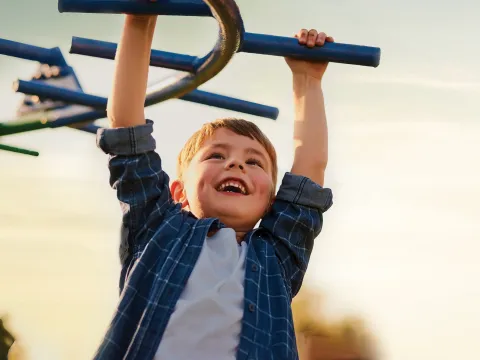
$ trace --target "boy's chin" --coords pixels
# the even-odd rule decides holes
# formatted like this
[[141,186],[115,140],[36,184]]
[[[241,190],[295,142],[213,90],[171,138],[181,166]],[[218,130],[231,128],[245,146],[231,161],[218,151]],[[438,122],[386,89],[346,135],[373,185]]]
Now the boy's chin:
[[216,215],[213,217],[219,218],[220,221],[229,227],[236,228],[249,228],[244,230],[249,230],[253,228],[257,222],[261,219],[261,216],[254,216],[259,211],[256,209],[247,209],[243,208],[241,209],[233,207],[223,207],[215,209]]

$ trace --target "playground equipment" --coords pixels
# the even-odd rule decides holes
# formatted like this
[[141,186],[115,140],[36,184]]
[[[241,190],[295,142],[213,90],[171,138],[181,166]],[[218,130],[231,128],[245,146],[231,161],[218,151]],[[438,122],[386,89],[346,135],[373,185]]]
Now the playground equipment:
[[[277,108],[199,90],[198,87],[217,75],[225,67],[235,54],[240,52],[274,56],[289,57],[317,61],[324,61],[372,67],[378,67],[380,59],[380,48],[373,47],[334,43],[327,43],[321,47],[309,48],[299,45],[298,39],[245,32],[242,17],[234,0],[58,0],[58,12],[118,14],[122,13],[214,17],[219,25],[218,39],[213,49],[203,57],[153,50],[151,54],[150,65],[179,71],[179,73],[156,84],[147,91],[145,106],[150,106],[172,98],[184,100],[273,119],[277,118],[279,112]],[[30,81],[18,80],[14,85],[14,90],[25,94],[25,99],[19,109],[20,120],[0,124],[0,136],[46,128],[66,126],[95,134],[99,127],[92,122],[106,117],[106,109],[107,99],[84,92],[72,67],[69,66],[59,48],[47,49],[35,46],[0,39],[0,54],[40,62],[39,72]],[[106,59],[114,59],[117,45],[113,43],[77,37],[73,37],[70,53]],[[16,148],[0,144],[0,149],[34,155],[39,154],[29,150]]]

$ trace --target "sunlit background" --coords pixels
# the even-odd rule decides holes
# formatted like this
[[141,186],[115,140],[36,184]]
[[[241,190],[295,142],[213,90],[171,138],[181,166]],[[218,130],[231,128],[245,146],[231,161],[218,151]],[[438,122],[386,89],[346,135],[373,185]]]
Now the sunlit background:
[[[382,60],[379,68],[330,64],[324,83],[330,134],[330,157],[326,185],[334,191],[334,205],[325,215],[324,229],[317,241],[305,284],[321,290],[326,296],[325,310],[331,318],[354,314],[364,318],[378,340],[383,360],[430,360],[475,359],[480,350],[480,261],[480,128],[479,5],[469,0],[448,1],[312,0],[238,0],[247,31],[289,36],[303,27],[326,31],[339,42],[382,47]],[[8,314],[11,328],[28,351],[30,360],[81,360],[91,358],[113,313],[118,297],[118,252],[120,209],[108,184],[107,157],[95,147],[95,136],[68,128],[35,132],[2,138],[0,142],[40,151],[38,158],[0,151],[0,315]],[[238,54],[222,73],[200,88],[279,107],[281,116],[275,121],[174,100],[146,109],[146,115],[156,121],[155,136],[166,169],[173,177],[176,155],[189,135],[203,123],[221,116],[242,116],[256,122],[273,140],[278,149],[282,171],[286,171],[291,163],[290,143],[293,111],[290,73],[282,58]],[[113,62],[68,54],[72,35],[118,42],[123,21],[122,15],[58,14],[56,0],[2,0],[0,7],[0,37],[45,47],[59,46],[77,72],[85,91],[105,96],[109,93],[113,72]],[[158,49],[198,55],[206,53],[216,40],[217,24],[211,19],[161,17],[153,44]],[[29,79],[37,64],[0,55],[0,120],[11,120],[22,96],[11,91],[11,84],[16,78]],[[165,77],[170,71],[151,68],[150,81]]]

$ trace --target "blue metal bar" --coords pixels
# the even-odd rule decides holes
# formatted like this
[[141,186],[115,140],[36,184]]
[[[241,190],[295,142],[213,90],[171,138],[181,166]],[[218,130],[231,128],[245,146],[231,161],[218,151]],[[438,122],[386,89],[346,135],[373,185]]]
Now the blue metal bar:
[[180,16],[200,16],[211,17],[212,13],[208,5],[201,0],[162,0],[158,1],[138,0],[58,0],[58,8],[59,12],[87,13],[130,14],[150,14]]
[[40,62],[40,63],[55,66],[65,66],[67,65],[60,49],[57,47],[49,49],[4,39],[0,39],[0,55],[4,55],[18,58],[28,60]]
[[379,66],[381,49],[373,47],[335,43],[326,43],[320,47],[309,48],[298,44],[298,39],[291,37],[284,37],[269,35],[249,33],[245,33],[244,40],[239,52],[251,53],[276,56],[291,57],[313,61],[325,61],[348,64],[375,67]]
[[[298,44],[298,40],[293,38],[250,33],[245,33],[243,43],[237,52],[252,53],[264,55],[287,57],[292,57],[312,61],[327,61],[348,64],[376,67],[379,65],[381,52],[379,48],[373,47],[335,43],[327,43],[320,47],[310,48]],[[150,65],[194,73],[202,60],[198,57],[187,55],[156,50],[152,50]],[[96,57],[107,59],[115,59],[117,44],[113,43],[90,39],[73,37],[72,42],[71,53]]]
[[[82,105],[105,111],[108,99],[103,97],[87,94],[82,92],[54,86],[37,81],[29,81],[19,80],[14,83],[14,91],[30,95],[34,95],[55,101],[61,101],[70,104]],[[238,99],[204,91],[198,90],[194,90],[187,94],[183,95],[180,99],[201,104],[230,110],[273,119],[277,118],[279,112],[277,108]],[[145,105],[150,106],[158,103],[157,96],[162,97],[162,93],[157,91],[154,87],[150,87],[146,97]],[[102,117],[106,116],[105,112]]]
[[31,81],[19,80],[13,83],[13,91],[23,93],[29,95],[35,95],[42,99],[49,99],[55,101],[61,101],[70,104],[84,105],[102,109],[106,109],[107,101],[105,98],[98,96],[86,94],[80,91],[77,91],[61,87],[51,85],[37,81]]
[[[72,37],[70,53],[83,55],[106,59],[114,60],[117,48],[117,44],[111,42],[101,41],[78,37]],[[154,50],[152,52],[150,64],[153,66],[194,73],[200,61],[200,59],[194,56]]]
[[243,113],[276,120],[279,114],[279,109],[275,107],[260,104],[248,101],[217,94],[199,90],[193,90],[193,91],[182,96],[181,99],[184,100],[197,103],[216,107]]
[[[106,111],[98,111],[92,110],[94,111],[87,111],[83,113],[60,117],[54,120],[55,121],[48,122],[50,128],[54,128],[74,125],[86,122],[89,122],[104,118],[106,117]],[[87,124],[87,128],[85,129],[88,133],[90,128],[92,127]],[[83,128],[78,130],[84,130]]]
[[98,129],[102,128],[101,127],[93,124],[87,124],[87,125],[81,128],[79,128],[77,129],[88,133],[95,134],[97,133]]

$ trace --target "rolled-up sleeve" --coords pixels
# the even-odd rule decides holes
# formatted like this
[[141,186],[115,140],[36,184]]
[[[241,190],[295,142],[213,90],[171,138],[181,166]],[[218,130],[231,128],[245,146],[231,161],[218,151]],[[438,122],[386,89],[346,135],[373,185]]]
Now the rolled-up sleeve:
[[319,185],[308,178],[290,173],[286,173],[270,210],[260,223],[260,227],[269,231],[272,235],[271,239],[279,262],[283,270],[285,279],[291,290],[293,298],[300,290],[313,247],[315,238],[320,234],[323,224],[323,213],[332,206],[332,191]]
[[145,125],[124,128],[102,129],[97,132],[97,146],[105,153],[109,155],[108,167],[110,172],[110,185],[116,192],[123,213],[122,226],[122,234],[120,248],[120,259],[123,266],[128,266],[133,254],[142,251],[153,231],[158,228],[168,210],[173,204],[169,188],[169,177],[163,170],[160,156],[155,152],[156,144],[152,135],[154,123],[148,119]]

